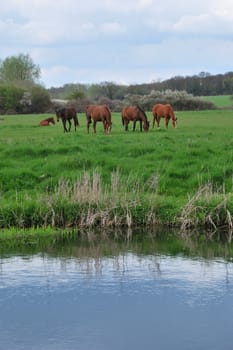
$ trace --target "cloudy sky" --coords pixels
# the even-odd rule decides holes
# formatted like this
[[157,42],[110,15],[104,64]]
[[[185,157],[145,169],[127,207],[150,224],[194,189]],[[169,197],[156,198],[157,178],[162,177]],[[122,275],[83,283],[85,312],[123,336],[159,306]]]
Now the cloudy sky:
[[41,67],[41,81],[46,87],[61,86],[67,83],[97,83],[105,81],[128,84],[149,82],[163,80],[178,75],[192,75],[204,71],[213,74],[224,73],[233,70],[233,0],[79,0],[9,0],[1,1],[0,22],[0,59],[21,53],[29,54],[35,63]]

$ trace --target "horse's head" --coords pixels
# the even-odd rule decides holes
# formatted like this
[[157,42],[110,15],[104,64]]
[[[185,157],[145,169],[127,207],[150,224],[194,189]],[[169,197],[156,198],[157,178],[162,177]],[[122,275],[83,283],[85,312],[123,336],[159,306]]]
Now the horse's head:
[[173,127],[176,128],[177,126],[177,118],[176,116],[173,120],[172,118]]
[[111,131],[112,126],[112,122],[111,121],[107,121],[106,124],[106,130],[105,128],[106,132],[107,133],[109,134]]
[[57,118],[57,122],[59,122],[59,120],[61,117],[61,109],[57,108],[58,109],[55,109],[56,116]]
[[144,127],[143,125],[144,129],[144,131],[147,132],[149,131],[149,124],[150,124],[148,120],[146,119],[144,123]]

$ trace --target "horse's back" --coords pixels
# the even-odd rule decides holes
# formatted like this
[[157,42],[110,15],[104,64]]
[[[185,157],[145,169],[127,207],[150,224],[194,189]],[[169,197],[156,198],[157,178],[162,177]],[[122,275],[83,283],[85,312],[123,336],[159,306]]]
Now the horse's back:
[[171,105],[169,104],[155,104],[153,107],[152,111],[153,115],[157,115],[161,117],[164,117],[170,115],[171,113],[174,114],[174,112]]
[[57,117],[58,116],[62,118],[67,118],[65,119],[74,118],[76,115],[77,117],[77,112],[75,108],[73,107],[63,107],[56,110]]
[[165,109],[164,107],[166,106],[162,104],[156,104],[153,106],[152,113],[155,114],[160,114],[162,111],[162,114]]
[[39,125],[42,126],[50,126],[49,122],[47,120],[43,120],[41,121],[40,121]]
[[67,107],[65,111],[67,117],[69,117],[73,118],[77,117],[77,112],[75,108],[73,107]]
[[97,120],[101,120],[104,118],[112,119],[111,118],[111,112],[108,106],[106,105],[88,105],[86,109],[86,114],[88,118],[92,117],[90,118]]
[[138,111],[136,106],[127,106],[122,109],[122,118],[125,119],[132,120],[136,120],[138,117]]

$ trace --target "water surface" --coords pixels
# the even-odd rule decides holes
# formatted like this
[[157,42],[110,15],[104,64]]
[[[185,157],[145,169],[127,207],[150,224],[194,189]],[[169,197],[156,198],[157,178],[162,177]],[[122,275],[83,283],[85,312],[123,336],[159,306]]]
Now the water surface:
[[233,266],[231,260],[224,255],[217,255],[209,250],[202,254],[186,244],[182,247],[168,240],[162,243],[154,237],[141,237],[135,240],[119,242],[114,240],[101,243],[92,243],[74,242],[65,247],[50,247],[46,250],[29,253],[2,254],[0,262],[0,349],[8,350],[31,350],[44,349],[69,350],[78,349],[82,350],[141,349],[178,350],[199,349],[232,350],[233,293]]

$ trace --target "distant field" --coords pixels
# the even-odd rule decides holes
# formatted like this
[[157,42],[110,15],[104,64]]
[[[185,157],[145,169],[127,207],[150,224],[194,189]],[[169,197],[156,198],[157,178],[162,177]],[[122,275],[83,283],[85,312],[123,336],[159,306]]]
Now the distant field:
[[[97,123],[97,134],[94,136],[91,125],[89,136],[86,131],[86,119],[84,114],[79,115],[80,125],[76,133],[72,130],[69,134],[64,134],[61,122],[49,127],[38,127],[39,121],[48,115],[31,115],[1,116],[0,121],[0,227],[31,227],[87,225],[143,224],[161,222],[177,224],[181,217],[187,221],[204,222],[207,215],[209,221],[220,220],[218,224],[225,222],[227,211],[216,214],[215,209],[219,208],[219,203],[224,202],[224,210],[232,206],[233,174],[233,111],[177,112],[178,126],[175,130],[170,123],[167,131],[162,120],[160,130],[152,129],[147,133],[136,131],[132,132],[132,124],[128,133],[124,131],[119,113],[113,113],[112,134],[103,135],[103,126]],[[147,116],[151,121],[151,112]]]
[[221,108],[222,107],[226,107],[233,106],[233,102],[232,95],[224,95],[220,96],[203,96],[202,98],[207,101],[213,102],[216,106]]

